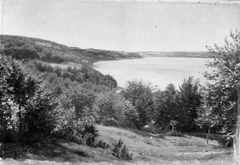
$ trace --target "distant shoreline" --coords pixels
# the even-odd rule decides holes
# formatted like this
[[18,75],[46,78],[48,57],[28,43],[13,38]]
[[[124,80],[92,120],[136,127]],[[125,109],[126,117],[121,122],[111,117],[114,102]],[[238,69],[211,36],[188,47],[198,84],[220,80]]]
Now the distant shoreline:
[[201,52],[195,51],[197,52],[181,52],[183,51],[175,52],[156,52],[152,51],[154,52],[148,51],[150,52],[135,52],[138,53],[140,56],[145,57],[179,57],[196,58],[214,58],[214,55],[211,53],[207,51]]
[[215,58],[212,56],[194,56],[182,55],[184,56],[178,55],[180,56],[176,55],[146,55],[142,56],[142,58],[149,57],[161,57],[159,58],[163,57],[176,58],[207,58],[205,59]]
[[[204,52],[197,55],[191,55],[189,54],[196,53],[198,52],[180,52],[183,53],[187,53],[185,54],[176,54],[176,52],[159,52],[160,53],[158,54],[148,54],[144,52],[144,55],[143,53],[135,52],[140,55],[138,57],[122,58],[115,59],[109,60],[99,60],[92,63],[92,67],[95,69],[100,67],[96,65],[95,64],[99,62],[109,61],[132,60],[130,59],[134,60],[151,57],[166,58],[196,58],[209,59],[213,59],[214,57],[211,53],[207,52]],[[155,53],[159,53],[157,52],[155,52]]]
[[119,58],[107,60],[98,60],[93,63],[93,64],[97,62],[104,61],[117,61],[122,60],[139,59],[149,57],[161,57],[178,58],[203,58],[210,59],[216,57],[211,53],[206,51],[204,52],[172,52],[171,51],[167,52],[160,52],[145,51],[141,52],[127,52],[130,53],[135,53],[139,55],[140,56],[135,57]]

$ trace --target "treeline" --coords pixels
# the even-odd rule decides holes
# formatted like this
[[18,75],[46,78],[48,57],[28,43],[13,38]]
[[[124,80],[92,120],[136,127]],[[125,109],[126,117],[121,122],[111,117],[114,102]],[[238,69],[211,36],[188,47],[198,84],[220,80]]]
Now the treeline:
[[127,59],[128,58],[140,58],[141,56],[137,53],[132,52],[114,51],[107,50],[91,49],[86,49],[72,48],[73,51],[77,53],[81,54],[85,57],[89,57],[90,58],[92,62],[109,60]]
[[70,86],[74,88],[72,84],[91,84],[97,86],[104,86],[111,89],[117,87],[117,83],[115,79],[112,76],[108,75],[104,75],[91,67],[86,66],[82,66],[81,68],[72,67],[68,67],[65,69],[63,69],[57,66],[53,67],[47,63],[44,63],[38,60],[32,60],[34,61],[29,61],[24,63],[24,70],[28,73],[37,74],[39,78],[45,81],[45,87],[50,89],[55,93],[59,93],[61,89],[63,93],[64,92],[63,87],[68,87],[70,91]]
[[153,123],[157,129],[156,131],[161,132],[165,132],[171,130],[171,126],[170,123],[175,120],[177,123],[175,127],[178,131],[187,132],[195,132],[200,130],[195,121],[198,117],[198,110],[202,103],[202,91],[201,87],[198,82],[193,79],[193,77],[189,77],[188,79],[183,81],[183,83],[179,86],[179,90],[172,84],[167,85],[165,90],[154,90],[152,86],[141,81],[129,81],[125,89],[121,93],[125,99],[129,100],[136,109],[139,117],[133,120],[135,124],[134,126],[138,129],[142,128],[149,123]]

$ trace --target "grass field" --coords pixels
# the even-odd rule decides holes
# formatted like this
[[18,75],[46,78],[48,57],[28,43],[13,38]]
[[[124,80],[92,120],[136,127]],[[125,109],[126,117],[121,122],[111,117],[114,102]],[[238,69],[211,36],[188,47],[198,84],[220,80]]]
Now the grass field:
[[234,164],[232,154],[232,148],[224,148],[215,140],[210,140],[208,146],[205,142],[206,139],[190,135],[184,134],[180,137],[172,136],[161,134],[154,134],[144,131],[139,131],[127,129],[123,129],[114,127],[99,126],[98,127],[100,135],[99,139],[109,144],[113,143],[120,139],[122,139],[133,155],[133,160],[129,162],[119,160],[119,159],[111,155],[111,148],[107,149],[97,148],[92,148],[74,143],[64,142],[59,142],[56,144],[51,146],[53,151],[49,157],[44,157],[37,154],[27,154],[19,160],[10,159],[0,160],[0,164],[8,165],[13,164],[18,165],[22,164],[24,165],[37,164],[41,165],[80,164],[97,164],[101,165],[110,164],[137,164],[141,165],[150,164],[172,165],[170,164],[187,165],[229,165]]
[[57,66],[61,68],[62,69],[67,69],[68,67],[72,67],[72,68],[76,67],[77,69],[81,69],[82,65],[82,64],[70,62],[69,62],[65,64],[50,63],[48,64],[52,66],[52,67],[56,67]]

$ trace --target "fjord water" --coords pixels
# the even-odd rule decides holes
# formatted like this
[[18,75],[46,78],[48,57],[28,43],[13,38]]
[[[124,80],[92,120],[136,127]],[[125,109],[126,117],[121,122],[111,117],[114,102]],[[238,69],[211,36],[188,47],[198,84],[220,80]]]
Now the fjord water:
[[183,82],[184,78],[186,79],[190,76],[194,76],[194,79],[199,79],[201,84],[205,84],[206,80],[203,76],[204,71],[210,71],[213,69],[206,66],[208,60],[209,61],[213,59],[201,58],[194,58],[172,57],[144,57],[146,58],[111,61],[102,61],[94,63],[94,68],[104,74],[108,74],[112,76],[117,80],[118,86],[125,87],[127,81],[135,79],[141,79],[145,82],[150,82],[153,86],[158,88],[163,89],[168,85],[166,84],[173,83],[177,87]]

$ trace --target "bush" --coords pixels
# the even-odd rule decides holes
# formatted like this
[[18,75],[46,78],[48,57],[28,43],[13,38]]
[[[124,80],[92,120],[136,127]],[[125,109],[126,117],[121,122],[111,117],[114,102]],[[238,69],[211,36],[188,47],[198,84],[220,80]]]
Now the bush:
[[105,142],[101,140],[97,140],[99,141],[95,144],[95,147],[99,147],[100,148],[106,149],[110,147],[110,145]]
[[97,120],[98,123],[101,124],[108,126],[130,127],[134,128],[134,121],[138,121],[138,114],[135,108],[131,103],[131,102],[123,98],[123,96],[115,92],[111,91],[109,92],[105,92],[98,95],[95,102],[96,104],[99,109],[99,117]]
[[[76,115],[75,108],[73,107],[67,107],[67,105],[61,105],[61,107],[59,107],[59,118],[57,122],[58,124],[54,132],[55,137],[60,138],[71,141],[73,141],[79,144],[84,144],[94,148],[97,141],[98,135],[99,137],[98,131],[95,125],[95,121],[94,117],[90,116],[92,114],[88,113],[84,113],[83,115],[87,115],[83,117],[79,117]],[[64,98],[66,102],[70,101],[65,97],[62,98],[63,100]],[[84,112],[86,112],[85,109]],[[61,103],[64,104],[66,103]]]
[[87,125],[84,127],[84,131],[82,133],[82,137],[84,141],[84,145],[85,144],[89,146],[94,147],[97,139],[99,135],[98,131],[94,125]]
[[130,154],[128,149],[121,139],[119,141],[113,144],[112,154],[117,157],[123,160],[132,160],[132,158],[133,154],[131,152]]
[[170,131],[165,134],[169,136],[183,137],[184,137],[184,134],[180,132],[176,131]]
[[226,147],[233,147],[233,144],[234,140],[232,139],[235,139],[231,136],[224,135],[226,136],[222,136],[218,138],[218,142],[222,145]]
[[154,134],[158,132],[156,127],[153,122],[151,122],[147,125],[145,126],[140,130],[143,130],[147,132],[154,133]]

